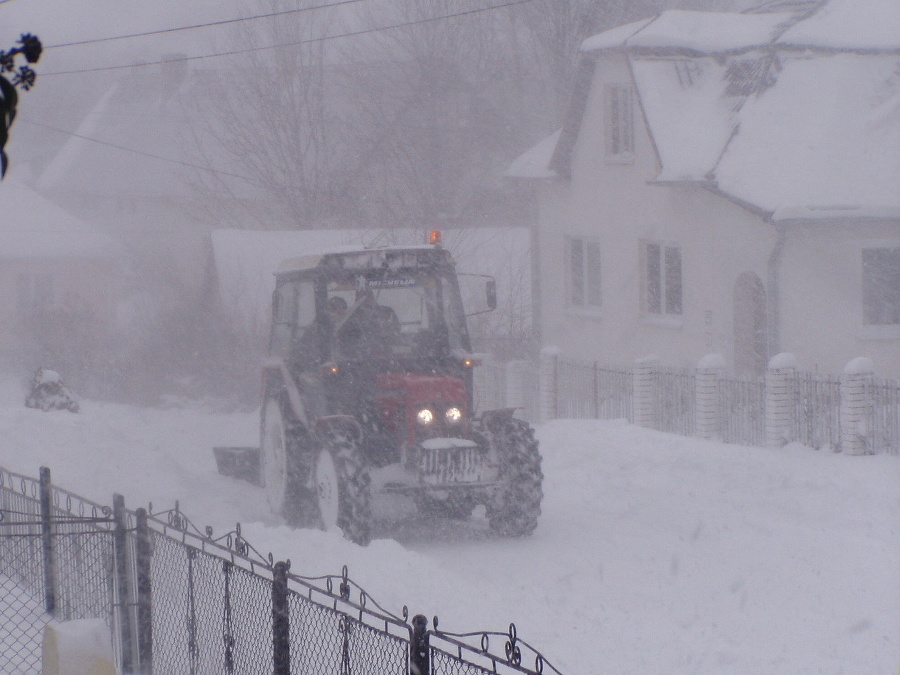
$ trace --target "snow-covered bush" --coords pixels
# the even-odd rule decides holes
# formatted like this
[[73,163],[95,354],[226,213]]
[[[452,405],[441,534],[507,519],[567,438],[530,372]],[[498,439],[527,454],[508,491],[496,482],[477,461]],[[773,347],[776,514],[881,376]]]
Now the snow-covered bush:
[[45,411],[54,410],[68,410],[72,412],[79,412],[80,407],[73,394],[63,382],[58,372],[50,369],[40,368],[35,373],[32,379],[30,392],[25,402],[26,407],[35,408]]

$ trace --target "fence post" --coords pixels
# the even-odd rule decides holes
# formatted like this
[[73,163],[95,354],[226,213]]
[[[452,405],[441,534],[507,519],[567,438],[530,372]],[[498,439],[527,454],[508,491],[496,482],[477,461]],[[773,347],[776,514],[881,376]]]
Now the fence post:
[[55,616],[57,600],[55,552],[51,518],[52,514],[51,483],[50,469],[46,467],[40,467],[39,472],[40,500],[41,526],[41,534],[43,554],[44,592],[45,611],[51,616]]
[[841,449],[843,453],[851,455],[862,455],[868,452],[866,439],[870,432],[868,428],[870,403],[867,399],[867,385],[871,382],[874,370],[872,362],[869,358],[860,357],[852,360],[845,366],[840,382]]
[[539,418],[541,422],[556,419],[559,415],[559,363],[560,349],[553,347],[546,347],[541,350],[539,358],[540,395],[539,410]]
[[427,629],[428,620],[423,614],[415,615],[412,621],[413,628],[412,641],[410,645],[410,675],[430,675],[430,656],[429,635]]
[[127,561],[127,528],[124,496],[114,493],[113,500],[114,538],[116,587],[119,610],[119,625],[121,645],[121,664],[123,673],[132,673],[134,669],[134,649],[132,628],[130,583]]
[[719,436],[719,418],[718,414],[719,402],[718,382],[725,368],[724,358],[719,354],[709,354],[700,359],[696,367],[695,392],[696,396],[695,413],[695,420],[696,436],[705,439],[713,439]]
[[139,672],[145,675],[151,675],[153,671],[152,664],[152,601],[151,568],[152,546],[148,521],[148,515],[146,509],[140,508],[135,511],[136,519],[136,558],[135,562],[136,574],[137,644]]
[[766,444],[770,447],[780,447],[792,440],[791,428],[796,405],[795,396],[796,388],[794,380],[796,365],[796,360],[793,354],[787,353],[779,353],[770,360],[766,374],[765,410],[766,418]]
[[651,355],[635,361],[633,367],[633,409],[634,423],[638,426],[652,428],[656,426],[658,422],[655,418],[654,396],[655,392],[654,388],[655,372],[659,364],[658,357]]
[[273,675],[290,675],[290,638],[287,575],[290,563],[281,561],[275,563],[273,570],[272,590],[273,670]]

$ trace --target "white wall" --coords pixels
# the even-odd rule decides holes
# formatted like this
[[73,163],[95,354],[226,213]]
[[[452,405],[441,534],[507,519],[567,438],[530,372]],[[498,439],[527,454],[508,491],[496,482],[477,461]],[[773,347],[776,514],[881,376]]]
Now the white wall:
[[[670,365],[691,366],[707,352],[720,352],[730,361],[733,357],[733,285],[743,271],[753,271],[765,284],[768,262],[776,234],[773,227],[743,208],[701,187],[672,187],[646,184],[656,176],[659,169],[651,140],[636,108],[634,163],[607,163],[604,157],[604,109],[600,97],[604,83],[628,83],[629,73],[623,57],[612,55],[599,59],[580,134],[572,157],[572,181],[558,181],[543,191],[540,217],[541,295],[544,344],[560,347],[569,355],[622,365],[653,352]],[[682,247],[684,313],[680,319],[659,319],[641,314],[640,240],[673,241]],[[597,238],[601,243],[602,307],[598,313],[568,306],[566,236]]]
[[855,357],[864,356],[872,359],[877,377],[900,378],[900,326],[864,326],[863,321],[862,288],[862,248],[900,246],[900,230],[896,221],[851,222],[815,221],[789,223],[785,225],[786,241],[784,259],[780,274],[782,290],[782,350],[794,353],[801,369],[840,373],[846,363]]

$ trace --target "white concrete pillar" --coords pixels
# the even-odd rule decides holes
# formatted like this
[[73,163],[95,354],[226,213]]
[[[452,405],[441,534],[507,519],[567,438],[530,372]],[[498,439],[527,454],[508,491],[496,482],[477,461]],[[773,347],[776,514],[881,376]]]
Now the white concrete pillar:
[[655,372],[659,365],[659,358],[654,355],[650,355],[635,361],[633,367],[633,409],[634,423],[639,426],[653,428],[657,427],[659,420],[654,419],[656,415],[655,396]]
[[872,361],[864,356],[852,360],[846,365],[841,376],[840,391],[841,449],[843,453],[853,455],[863,455],[869,452],[867,441],[869,431],[871,402],[867,399],[867,385],[871,382],[874,371]]
[[791,435],[792,422],[796,404],[796,387],[795,383],[796,359],[792,353],[779,353],[770,360],[766,374],[766,398],[765,402],[766,418],[766,442],[769,447],[781,447],[792,440]]
[[81,619],[61,622],[52,621],[47,624],[43,633],[42,652],[42,672],[46,675],[118,675],[111,643],[110,629],[102,619]]
[[546,347],[541,350],[539,358],[539,415],[542,422],[558,418],[559,413],[559,386],[558,367],[561,350],[554,347]]
[[695,418],[696,435],[701,438],[708,439],[715,439],[719,437],[718,400],[718,382],[725,369],[725,361],[723,356],[719,354],[709,354],[700,359],[696,367],[695,388]]

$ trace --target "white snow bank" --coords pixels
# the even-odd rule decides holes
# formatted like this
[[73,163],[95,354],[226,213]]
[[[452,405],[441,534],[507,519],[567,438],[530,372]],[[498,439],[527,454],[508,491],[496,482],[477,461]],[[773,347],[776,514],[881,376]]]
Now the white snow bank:
[[900,555],[900,458],[893,456],[852,457],[814,451],[795,444],[777,449],[732,446],[659,433],[615,421],[555,421],[538,428],[545,474],[543,512],[537,532],[525,539],[492,539],[481,513],[470,523],[412,517],[409,505],[378,501],[380,520],[374,543],[363,549],[335,534],[287,528],[269,514],[263,490],[216,474],[211,448],[216,445],[256,445],[257,414],[220,415],[193,408],[157,410],[85,401],[82,414],[44,413],[22,408],[18,385],[0,385],[0,467],[35,476],[40,465],[51,466],[55,483],[106,504],[114,491],[124,494],[131,509],[152,502],[158,511],[172,506],[176,499],[198,525],[211,524],[219,535],[242,521],[244,535],[256,548],[292,562],[292,571],[307,574],[337,573],[347,563],[351,577],[388,610],[439,616],[447,631],[502,630],[515,620],[519,636],[540,649],[565,675],[640,672],[794,675],[803,672],[887,673],[895,671],[900,650],[900,585],[896,584]]

